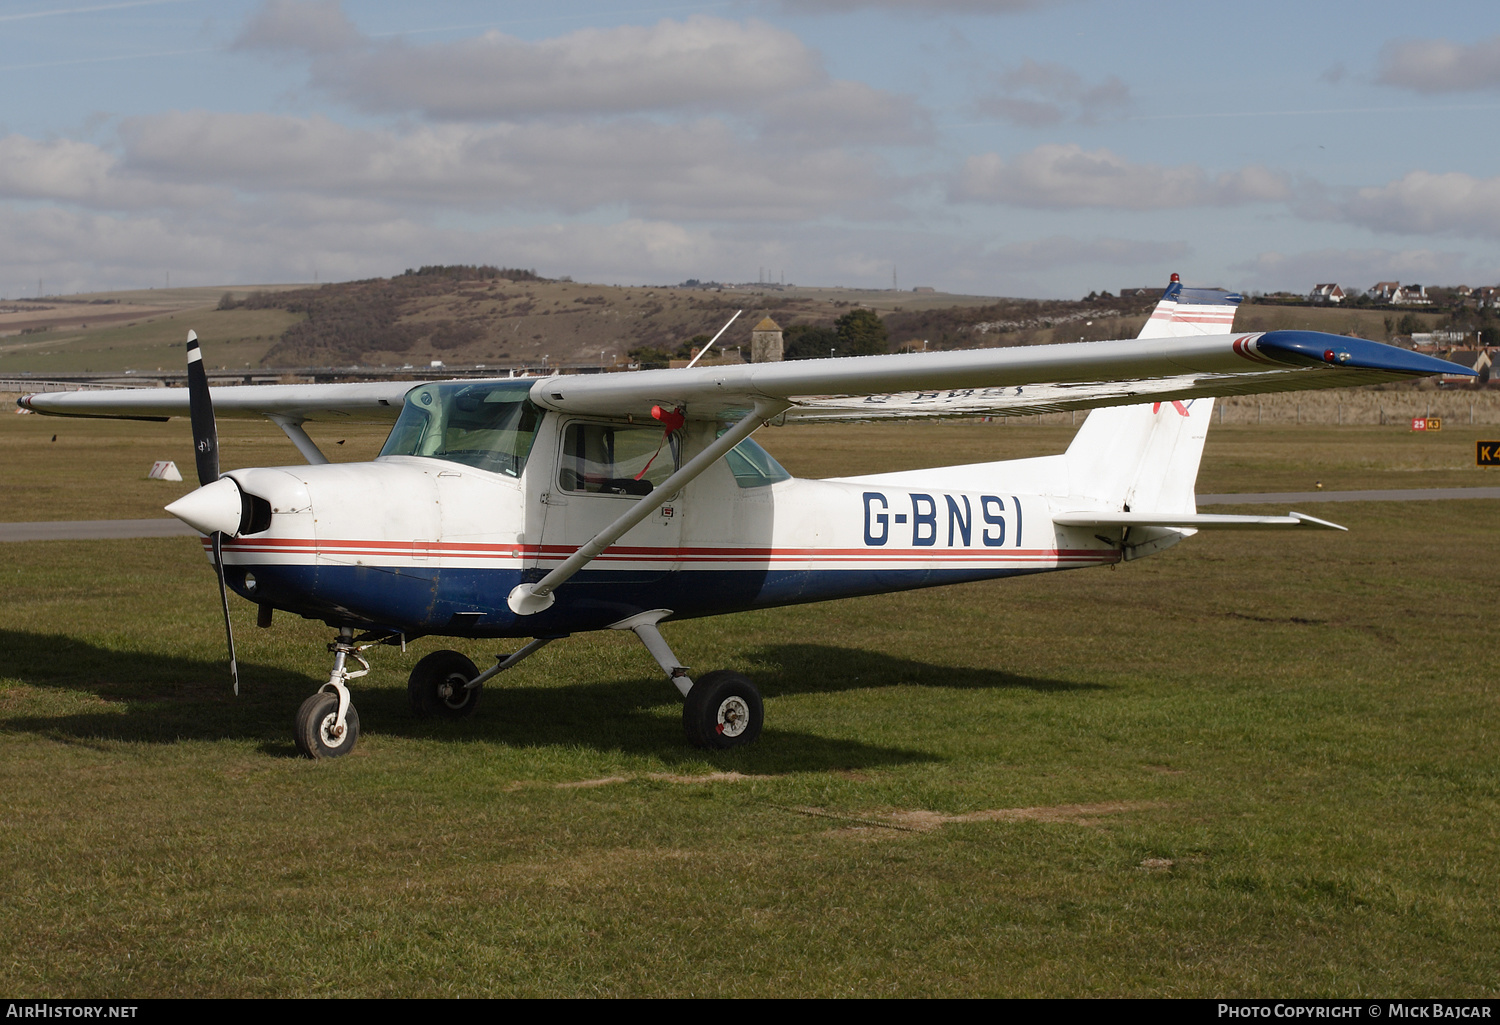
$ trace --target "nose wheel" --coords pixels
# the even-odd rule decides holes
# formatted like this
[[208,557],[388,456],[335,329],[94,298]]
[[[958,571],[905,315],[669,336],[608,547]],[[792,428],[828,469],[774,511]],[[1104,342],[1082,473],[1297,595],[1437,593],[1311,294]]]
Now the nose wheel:
[[319,759],[338,757],[348,753],[355,747],[359,733],[359,717],[352,704],[347,707],[342,725],[339,721],[339,698],[337,694],[324,691],[310,696],[302,705],[297,714],[294,735],[294,739],[299,752],[308,758]]

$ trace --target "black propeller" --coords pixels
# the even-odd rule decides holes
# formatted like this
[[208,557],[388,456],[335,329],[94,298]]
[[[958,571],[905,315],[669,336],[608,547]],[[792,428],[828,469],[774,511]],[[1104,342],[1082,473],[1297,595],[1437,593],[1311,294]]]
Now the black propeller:
[[[192,431],[194,440],[196,464],[200,488],[220,480],[218,437],[210,392],[196,333],[190,330],[187,341],[187,375]],[[214,530],[211,535],[213,561],[216,570],[221,598],[234,692],[238,694],[238,674],[222,556],[223,532]]]

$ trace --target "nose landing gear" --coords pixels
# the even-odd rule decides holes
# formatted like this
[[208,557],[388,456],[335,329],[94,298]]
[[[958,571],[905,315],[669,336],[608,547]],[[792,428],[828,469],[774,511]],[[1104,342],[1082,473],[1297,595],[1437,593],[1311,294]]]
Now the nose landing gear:
[[[346,755],[354,748],[359,732],[359,720],[350,698],[347,681],[368,674],[370,666],[360,653],[364,647],[354,645],[352,628],[342,627],[337,640],[328,646],[335,656],[335,663],[327,683],[302,704],[297,714],[294,732],[294,739],[299,752],[306,757],[316,760]],[[364,668],[351,671],[345,667],[350,656]]]

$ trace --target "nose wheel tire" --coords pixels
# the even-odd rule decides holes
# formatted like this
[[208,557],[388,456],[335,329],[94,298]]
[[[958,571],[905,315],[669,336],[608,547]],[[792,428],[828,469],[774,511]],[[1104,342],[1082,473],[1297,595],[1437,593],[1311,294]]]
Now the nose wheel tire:
[[352,703],[347,710],[342,733],[337,724],[339,699],[337,695],[326,691],[314,694],[303,703],[297,714],[294,735],[296,746],[302,755],[315,760],[346,755],[355,747],[359,732],[359,718]]
[[430,654],[419,661],[410,674],[408,692],[413,712],[419,716],[433,716],[452,719],[464,718],[473,714],[478,704],[482,687],[467,688],[465,684],[479,675],[474,663],[459,652],[446,650]]
[[706,674],[695,681],[684,702],[684,727],[688,740],[695,746],[708,749],[726,749],[750,744],[759,737],[763,723],[763,704],[759,692],[747,676],[728,670],[719,670]]

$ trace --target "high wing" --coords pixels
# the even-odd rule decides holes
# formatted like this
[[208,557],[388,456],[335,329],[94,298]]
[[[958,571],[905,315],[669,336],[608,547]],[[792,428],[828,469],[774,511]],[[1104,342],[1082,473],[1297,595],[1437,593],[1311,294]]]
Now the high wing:
[[[419,382],[400,381],[367,383],[234,386],[212,389],[216,417],[221,420],[287,419],[293,421],[394,422],[399,415],[406,393]],[[49,415],[135,419],[164,419],[189,416],[188,390],[184,388],[139,388],[28,394],[17,401],[21,407]]]
[[[872,420],[984,415],[1012,416],[1219,396],[1356,386],[1441,374],[1473,375],[1471,368],[1369,340],[1302,330],[1228,334],[1240,296],[1214,289],[1184,289],[1175,278],[1137,339],[647,371],[625,374],[556,376],[539,379],[530,390],[532,402],[551,410],[615,417],[650,417],[653,406],[681,410],[688,419],[735,421],[758,409],[775,409],[784,420]],[[366,384],[246,386],[213,389],[215,409],[223,419],[269,418],[276,421],[395,421],[411,381]],[[185,388],[32,394],[18,401],[27,409],[57,415],[151,418],[187,415]]]
[[1355,386],[1451,372],[1456,364],[1368,340],[1301,330],[1229,334],[1241,296],[1221,289],[1184,288],[1175,274],[1137,339],[788,362],[590,377],[549,378],[532,386],[531,399],[539,405],[557,410],[605,415],[645,416],[653,405],[682,409],[690,419],[736,420],[755,407],[788,405],[781,418],[806,421],[897,419],[984,415],[1012,416],[1230,395]]
[[862,420],[984,415],[1020,415],[1217,396],[1356,386],[1453,372],[1457,364],[1376,342],[1310,331],[1284,331],[1123,340],[815,360],[582,377],[547,377],[532,387],[532,402],[552,410],[608,416],[648,416],[652,405],[682,409],[690,419],[736,420],[758,404],[787,403],[786,420]]

